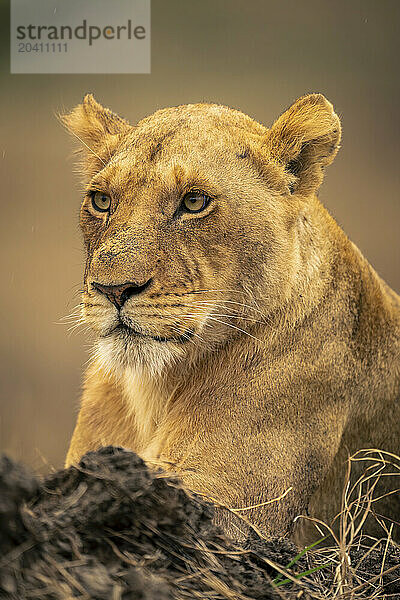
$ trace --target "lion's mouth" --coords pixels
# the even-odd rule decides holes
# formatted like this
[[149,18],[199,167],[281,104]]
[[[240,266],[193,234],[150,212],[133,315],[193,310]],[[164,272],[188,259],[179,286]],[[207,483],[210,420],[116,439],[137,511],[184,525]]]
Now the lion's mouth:
[[118,324],[105,334],[100,337],[106,338],[110,336],[119,334],[125,337],[138,337],[148,339],[162,343],[164,342],[185,343],[191,340],[194,335],[194,331],[192,329],[188,329],[183,333],[180,336],[168,337],[161,336],[144,333],[120,321]]

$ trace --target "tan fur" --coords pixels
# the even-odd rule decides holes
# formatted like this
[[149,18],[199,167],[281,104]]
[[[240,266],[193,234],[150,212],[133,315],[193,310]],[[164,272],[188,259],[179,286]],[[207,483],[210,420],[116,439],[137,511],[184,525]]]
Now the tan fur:
[[[340,143],[340,123],[330,103],[319,93],[298,99],[269,130],[238,111],[212,104],[195,104],[160,110],[133,127],[89,97],[62,120],[83,145],[88,190],[99,190],[113,199],[109,215],[95,213],[87,196],[82,204],[81,223],[87,251],[83,300],[85,321],[92,326],[96,338],[92,362],[86,374],[81,410],[65,464],[76,463],[84,452],[108,444],[122,445],[139,453],[148,461],[178,472],[187,486],[236,509],[261,504],[288,492],[282,500],[246,511],[245,516],[269,535],[293,534],[301,542],[311,536],[306,526],[298,525],[294,534],[294,518],[305,511],[328,521],[339,511],[345,459],[357,449],[375,447],[399,453],[400,347],[400,299],[376,274],[315,197],[326,166],[333,160]],[[118,330],[119,316],[115,306],[91,284],[118,285],[129,281],[140,285],[152,281],[142,294],[130,297],[121,310],[120,319],[139,334]],[[199,214],[176,213],[184,195],[193,188],[213,197],[208,207]],[[216,518],[237,539],[245,535],[243,525],[222,509]],[[399,496],[393,495],[380,502],[379,512],[398,518]],[[381,494],[395,485],[388,477],[382,484]]]

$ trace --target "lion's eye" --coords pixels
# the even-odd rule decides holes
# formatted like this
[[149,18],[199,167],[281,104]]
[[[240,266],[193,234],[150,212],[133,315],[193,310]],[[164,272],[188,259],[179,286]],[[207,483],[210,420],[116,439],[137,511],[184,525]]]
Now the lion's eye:
[[197,213],[205,209],[211,200],[209,196],[201,192],[195,192],[195,191],[186,194],[183,198],[182,203],[182,208],[187,212],[193,213]]
[[101,212],[107,212],[110,208],[111,204],[111,200],[110,197],[105,194],[101,192],[96,192],[92,193],[92,205],[95,210]]

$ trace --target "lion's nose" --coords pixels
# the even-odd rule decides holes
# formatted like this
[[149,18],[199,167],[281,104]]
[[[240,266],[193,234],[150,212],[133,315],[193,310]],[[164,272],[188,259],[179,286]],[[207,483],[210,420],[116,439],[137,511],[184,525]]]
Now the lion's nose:
[[145,284],[139,285],[133,282],[129,282],[119,285],[104,285],[97,282],[92,282],[92,287],[104,295],[120,310],[126,301],[133,296],[141,293],[152,283],[150,278]]

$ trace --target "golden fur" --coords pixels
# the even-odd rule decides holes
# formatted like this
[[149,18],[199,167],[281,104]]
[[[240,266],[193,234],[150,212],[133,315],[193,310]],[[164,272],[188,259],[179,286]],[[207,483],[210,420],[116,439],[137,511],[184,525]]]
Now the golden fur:
[[[399,452],[400,358],[400,299],[378,276],[316,198],[325,166],[331,163],[339,147],[341,127],[331,105],[321,94],[310,94],[298,100],[268,129],[238,111],[212,104],[194,104],[160,110],[133,126],[100,105],[89,95],[71,113],[61,117],[66,126],[82,143],[88,190],[99,190],[111,198],[110,213],[96,214],[87,195],[81,209],[81,225],[87,250],[83,300],[84,318],[96,335],[93,359],[86,373],[81,408],[65,464],[76,463],[85,452],[110,443],[132,449],[148,461],[176,471],[188,487],[235,509],[261,504],[288,492],[282,500],[245,511],[245,516],[269,535],[293,534],[301,542],[310,536],[306,526],[293,525],[296,516],[305,512],[329,521],[339,511],[345,461],[349,452],[374,447]],[[120,311],[91,284],[119,285],[129,281],[141,285],[150,280],[148,288],[128,300]],[[198,215],[178,211],[184,194],[197,189],[213,199]],[[217,518],[231,535],[239,538],[245,535],[242,524],[222,509]],[[380,502],[380,512],[399,517],[398,495]],[[116,329],[120,318],[129,329]],[[394,483],[386,479],[382,494]]]

